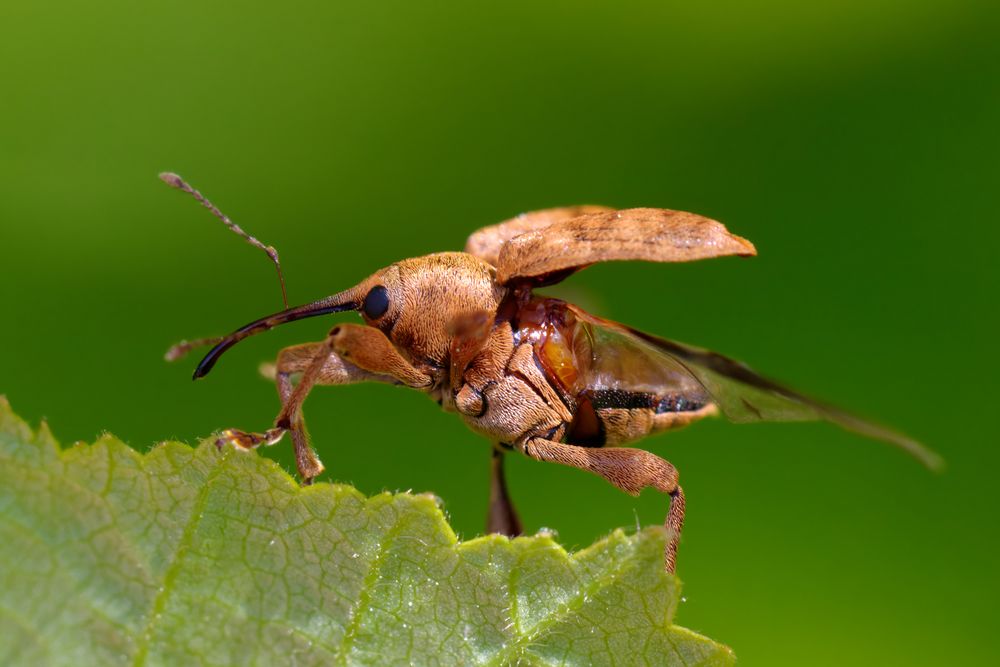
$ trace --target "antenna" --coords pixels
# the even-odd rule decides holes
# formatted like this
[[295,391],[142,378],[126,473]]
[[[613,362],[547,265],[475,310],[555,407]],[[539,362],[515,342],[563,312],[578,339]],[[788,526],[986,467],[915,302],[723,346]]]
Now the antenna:
[[199,347],[209,346],[213,346],[222,341],[224,337],[209,337],[205,338],[201,338],[189,341],[184,340],[170,347],[164,356],[165,360],[169,362],[174,362],[186,356],[190,351]]
[[[199,202],[232,231],[242,237],[251,245],[264,251],[275,265],[279,280],[285,309],[289,308],[284,278],[277,250],[272,246],[266,245],[245,231],[224,214],[213,204],[198,191],[183,180],[179,175],[169,172],[164,172],[158,175],[161,180],[173,188],[181,190],[190,195]],[[199,340],[186,347],[185,352],[198,344],[203,344],[208,341]]]

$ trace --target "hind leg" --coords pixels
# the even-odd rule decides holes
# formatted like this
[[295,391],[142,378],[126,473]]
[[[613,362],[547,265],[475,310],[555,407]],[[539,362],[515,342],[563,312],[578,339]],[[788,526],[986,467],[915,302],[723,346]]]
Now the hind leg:
[[523,445],[523,452],[530,457],[542,461],[550,461],[579,468],[600,475],[619,488],[632,495],[636,495],[647,486],[670,495],[671,501],[665,523],[668,532],[664,558],[665,569],[669,573],[674,573],[676,565],[676,554],[684,518],[685,502],[684,494],[678,483],[678,473],[672,464],[644,450],[628,448],[609,448],[583,447],[560,443],[539,438],[532,438]]

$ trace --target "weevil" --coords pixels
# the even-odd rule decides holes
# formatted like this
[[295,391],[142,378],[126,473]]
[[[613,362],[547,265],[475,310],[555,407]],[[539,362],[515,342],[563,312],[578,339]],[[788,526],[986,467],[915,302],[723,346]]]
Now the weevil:
[[[735,422],[827,420],[848,430],[901,447],[932,469],[940,467],[940,457],[911,438],[795,392],[720,354],[653,335],[591,314],[572,303],[534,293],[536,288],[553,285],[591,264],[612,261],[682,262],[725,256],[755,256],[755,246],[711,219],[687,212],[650,208],[616,210],[595,205],[538,210],[477,231],[468,238],[464,252],[443,252],[399,261],[378,271],[351,288],[304,305],[285,309],[249,323],[224,338],[202,339],[172,347],[167,358],[177,358],[196,345],[214,344],[193,373],[195,380],[208,374],[227,350],[240,341],[284,323],[346,311],[358,311],[364,323],[337,323],[323,341],[284,348],[268,374],[275,381],[282,406],[272,428],[260,433],[229,429],[222,432],[216,444],[244,449],[275,444],[290,432],[300,479],[308,485],[325,469],[309,442],[301,407],[313,386],[376,382],[405,386],[423,392],[492,443],[491,482],[486,531],[514,536],[522,532],[521,524],[508,493],[503,470],[503,455],[513,449],[533,459],[558,463],[596,473],[630,495],[649,487],[669,495],[664,568],[673,573],[686,503],[675,467],[646,450],[624,446],[653,433],[675,429],[718,413]],[[247,234],[174,173],[160,175],[165,182],[194,196],[234,231],[271,256],[286,294],[277,251]]]

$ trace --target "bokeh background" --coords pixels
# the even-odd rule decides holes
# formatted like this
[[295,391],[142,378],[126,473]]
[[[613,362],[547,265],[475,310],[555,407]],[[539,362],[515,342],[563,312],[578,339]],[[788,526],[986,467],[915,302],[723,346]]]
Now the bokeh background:
[[[294,303],[341,290],[396,259],[461,247],[468,232],[525,210],[576,203],[679,208],[712,216],[758,244],[759,258],[680,265],[611,264],[590,268],[553,292],[646,330],[723,351],[797,387],[898,426],[929,443],[947,458],[949,470],[936,477],[899,452],[821,424],[735,426],[716,420],[644,443],[679,466],[690,505],[679,570],[687,589],[677,621],[731,645],[744,665],[985,664],[996,659],[997,447],[997,206],[1000,171],[1000,33],[991,4],[951,0],[735,3],[587,2],[428,3],[392,2],[6,2],[0,4],[0,252],[0,389],[31,422],[47,418],[64,443],[112,431],[141,451],[168,437],[193,442],[221,427],[264,428],[277,412],[277,395],[255,370],[285,345],[322,338],[334,318],[297,323],[244,342],[201,383],[188,379],[196,358],[168,366],[162,352],[181,338],[223,333],[281,307],[272,266],[187,198],[159,183],[157,171],[182,173],[244,227],[280,250]],[[317,389],[306,405],[310,428],[332,478],[366,491],[413,489],[438,493],[462,537],[478,535],[484,520],[489,447],[420,394],[382,386]],[[513,458],[510,482],[528,528],[552,527],[569,547],[582,547],[617,526],[659,523],[667,501],[651,491],[634,500],[585,473]],[[292,470],[289,446],[266,451]]]

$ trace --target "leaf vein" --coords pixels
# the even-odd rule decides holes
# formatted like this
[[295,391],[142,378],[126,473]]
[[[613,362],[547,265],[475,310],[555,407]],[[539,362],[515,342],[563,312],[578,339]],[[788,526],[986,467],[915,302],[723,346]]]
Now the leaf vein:
[[395,539],[409,521],[410,517],[400,513],[386,532],[382,541],[378,543],[372,562],[365,576],[358,598],[349,615],[350,620],[340,643],[340,662],[345,666],[349,664],[348,657],[350,653],[354,648],[354,643],[363,618],[373,596],[372,592],[377,581],[381,567]]
[[520,659],[532,644],[536,643],[540,639],[554,626],[579,611],[586,599],[606,587],[614,583],[617,578],[631,561],[631,556],[616,562],[614,567],[597,578],[592,582],[572,596],[557,609],[537,623],[527,632],[517,637],[510,643],[495,654],[494,658],[489,661],[486,665],[506,665],[515,654]]
[[228,450],[217,457],[215,466],[198,491],[186,524],[169,565],[165,571],[162,585],[154,598],[144,629],[137,638],[137,647],[133,667],[139,667],[145,664],[157,620],[162,613],[173,590],[183,558],[191,547],[206,504],[214,483],[221,473],[228,455]]

